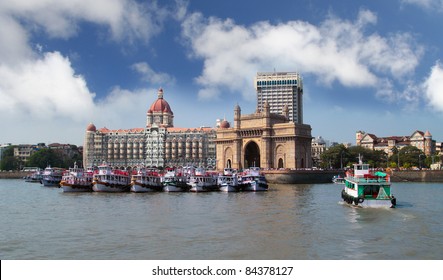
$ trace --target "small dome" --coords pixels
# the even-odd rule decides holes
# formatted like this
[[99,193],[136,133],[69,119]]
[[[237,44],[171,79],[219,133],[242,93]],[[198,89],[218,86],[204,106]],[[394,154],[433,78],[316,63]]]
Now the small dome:
[[228,121],[224,120],[223,120],[220,125],[220,128],[225,129],[230,128],[230,125]]
[[86,131],[95,132],[96,132],[96,128],[94,124],[92,123],[91,123],[87,126]]

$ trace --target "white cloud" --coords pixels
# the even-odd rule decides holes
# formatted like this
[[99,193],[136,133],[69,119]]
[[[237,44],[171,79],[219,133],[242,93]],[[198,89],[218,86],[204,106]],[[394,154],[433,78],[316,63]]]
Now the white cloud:
[[421,7],[429,10],[440,11],[440,12],[443,11],[443,0],[403,0],[404,3],[413,4],[417,5]]
[[415,43],[412,36],[406,33],[396,33],[384,37],[376,33],[367,34],[367,26],[377,22],[377,16],[369,10],[362,10],[354,22],[331,16],[317,26],[303,21],[291,21],[274,25],[268,22],[259,22],[247,27],[235,24],[231,19],[206,18],[198,13],[190,14],[182,24],[182,34],[189,44],[192,57],[204,59],[204,68],[202,73],[196,80],[203,88],[200,93],[200,98],[215,98],[225,89],[235,92],[242,92],[245,97],[252,99],[254,92],[251,78],[258,71],[299,71],[305,75],[314,74],[325,85],[336,81],[348,87],[377,87],[378,80],[388,78],[397,80],[413,73],[423,52],[423,48]]
[[132,65],[131,68],[140,74],[142,78],[142,80],[158,85],[167,85],[174,84],[175,82],[175,78],[170,75],[166,73],[159,72],[155,72],[149,65],[148,63],[144,62],[140,62]]
[[[166,11],[157,7],[154,1],[141,3],[129,0],[99,0],[95,1],[81,0],[47,0],[37,1],[18,0],[14,1],[0,1],[0,75],[0,114],[2,118],[0,125],[1,137],[0,142],[25,143],[48,142],[58,142],[82,144],[86,125],[92,121],[100,125],[123,127],[144,126],[144,122],[131,123],[135,118],[131,115],[144,116],[146,109],[146,90],[129,91],[115,86],[105,99],[95,100],[95,94],[89,90],[86,79],[74,70],[69,59],[58,51],[46,52],[39,42],[30,43],[34,35],[46,35],[59,38],[69,38],[76,35],[83,21],[108,28],[111,39],[130,43],[134,40],[146,42],[161,29],[162,21]],[[155,73],[148,65],[140,64],[138,70],[143,72],[149,79],[159,81],[168,77],[163,73]]]
[[83,21],[105,26],[109,29],[113,39],[132,41],[136,39],[140,39],[147,40],[159,32],[161,28],[162,18],[166,15],[166,10],[160,8],[153,2],[146,2],[142,4],[131,0],[48,0],[40,1],[17,0],[13,1],[0,1],[0,8],[1,13],[24,19],[24,22],[31,27],[44,30],[49,36],[63,38],[68,38],[76,35],[79,29],[79,24]]
[[427,78],[423,85],[425,90],[425,94],[427,98],[430,105],[435,109],[439,111],[443,112],[443,66],[438,61],[432,68],[430,74]]

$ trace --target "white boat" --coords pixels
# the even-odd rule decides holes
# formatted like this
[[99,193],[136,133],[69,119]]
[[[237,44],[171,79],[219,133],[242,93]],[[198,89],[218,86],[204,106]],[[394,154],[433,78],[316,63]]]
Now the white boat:
[[160,174],[158,170],[145,168],[147,167],[142,167],[144,166],[137,168],[136,174],[132,175],[131,179],[131,183],[130,192],[149,192],[162,191],[163,187]]
[[104,163],[98,167],[98,173],[93,175],[93,188],[92,188],[94,192],[124,192],[129,191],[130,185],[130,174],[126,171],[116,169],[114,170],[108,165]]
[[59,185],[61,181],[63,172],[63,169],[59,168],[53,168],[49,165],[50,166],[46,167],[44,171],[43,171],[41,183],[43,184],[43,186],[49,187],[54,186],[58,187],[61,185]]
[[189,174],[188,175],[188,182],[187,182],[190,187],[190,191],[193,192],[204,192],[218,190],[217,182],[217,178],[216,174],[213,174],[208,172],[203,168],[197,168],[195,169],[191,169]]
[[240,186],[238,181],[238,177],[234,170],[230,168],[225,168],[223,172],[223,174],[220,174],[217,179],[217,184],[218,186],[220,191],[225,192],[237,192],[240,190]]
[[368,164],[363,164],[360,156],[358,164],[354,164],[354,169],[346,172],[345,184],[341,194],[342,199],[348,204],[363,207],[377,207],[394,208],[396,205],[396,199],[391,192],[391,184],[389,175],[383,172],[371,170]]
[[189,191],[190,187],[187,183],[187,179],[185,175],[179,170],[169,170],[163,175],[162,180],[163,191],[168,192],[180,192]]
[[89,169],[85,171],[83,168],[79,168],[76,164],[73,165],[75,166],[64,172],[60,184],[64,192],[91,192],[92,190],[93,171],[92,168],[87,168]]
[[242,191],[267,191],[268,189],[268,184],[266,179],[264,175],[260,173],[260,168],[258,167],[251,167],[242,174],[241,175],[240,183]]
[[34,183],[41,183],[43,178],[43,171],[41,170],[37,170],[30,175],[25,177],[25,182]]
[[339,175],[337,175],[333,177],[332,182],[336,184],[345,184],[345,179]]

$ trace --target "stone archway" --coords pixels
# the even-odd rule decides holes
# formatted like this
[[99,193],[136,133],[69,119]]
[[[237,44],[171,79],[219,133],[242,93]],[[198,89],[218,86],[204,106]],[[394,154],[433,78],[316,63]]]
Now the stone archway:
[[245,168],[254,167],[260,167],[260,150],[258,145],[253,141],[251,141],[245,146],[244,153],[244,166]]
[[278,161],[278,168],[284,168],[284,163],[282,158],[279,158]]
[[224,156],[224,167],[229,168],[231,168],[233,160],[233,152],[231,148],[229,147],[225,149]]

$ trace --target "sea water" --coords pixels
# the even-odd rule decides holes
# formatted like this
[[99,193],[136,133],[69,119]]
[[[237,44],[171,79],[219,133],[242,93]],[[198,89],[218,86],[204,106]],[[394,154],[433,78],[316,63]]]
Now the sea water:
[[62,189],[18,180],[2,179],[0,185],[0,259],[5,260],[96,260],[136,260],[255,260],[442,260],[443,253],[443,185],[436,183],[393,183],[392,192],[397,198],[397,207],[393,209],[365,209],[349,206],[341,202],[341,185],[330,184],[292,185],[271,185],[268,192],[252,192],[224,193],[220,192],[192,193],[63,193]]

